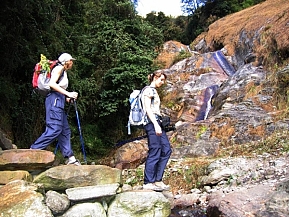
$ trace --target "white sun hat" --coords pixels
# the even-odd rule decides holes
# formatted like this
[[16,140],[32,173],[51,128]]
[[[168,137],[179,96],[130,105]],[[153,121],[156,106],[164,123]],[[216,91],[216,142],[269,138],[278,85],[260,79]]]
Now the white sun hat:
[[73,60],[77,60],[71,56],[71,55],[67,53],[64,53],[60,55],[58,59],[58,60],[61,64],[65,64],[66,61]]

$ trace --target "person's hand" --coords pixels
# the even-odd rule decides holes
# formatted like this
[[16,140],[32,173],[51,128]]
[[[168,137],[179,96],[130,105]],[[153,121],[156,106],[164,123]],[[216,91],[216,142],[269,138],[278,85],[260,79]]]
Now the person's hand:
[[154,124],[155,131],[157,136],[161,136],[162,134],[162,130],[159,124],[157,123],[158,124]]
[[69,103],[73,103],[74,101],[74,99],[67,97],[66,98],[66,102]]
[[71,99],[77,99],[78,95],[78,93],[76,92],[68,92],[67,97]]

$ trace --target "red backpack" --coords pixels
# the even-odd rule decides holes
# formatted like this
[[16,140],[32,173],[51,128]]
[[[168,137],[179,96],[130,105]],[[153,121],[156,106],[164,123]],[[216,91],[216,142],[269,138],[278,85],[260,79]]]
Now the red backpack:
[[45,96],[50,92],[50,88],[48,84],[50,80],[51,76],[51,73],[52,69],[60,62],[57,60],[48,60],[42,53],[40,62],[35,65],[33,74],[32,83],[33,88],[33,92],[36,92],[44,96]]

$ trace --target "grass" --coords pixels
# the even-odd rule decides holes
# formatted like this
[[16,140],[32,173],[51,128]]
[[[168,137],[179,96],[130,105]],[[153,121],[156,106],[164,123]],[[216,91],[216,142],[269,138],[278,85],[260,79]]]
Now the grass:
[[182,50],[177,54],[179,55],[176,55],[173,59],[172,64],[171,62],[171,66],[178,62],[180,62],[180,61],[190,57],[193,55],[191,53],[184,50]]
[[200,130],[197,132],[196,137],[197,139],[201,137],[202,134],[206,132],[208,128],[206,127],[208,126],[200,126]]
[[125,170],[126,176],[127,177],[128,177],[125,181],[124,183],[127,184],[132,185],[130,186],[141,185],[143,184],[144,174],[144,172],[142,168],[137,168],[135,169],[129,169]]
[[234,157],[239,156],[245,156],[252,157],[256,155],[260,155],[264,153],[275,153],[276,156],[280,155],[285,152],[285,153],[289,151],[289,135],[287,130],[283,130],[281,131],[277,131],[263,140],[249,143],[242,145],[235,145],[228,147],[221,147],[224,149],[222,154],[228,156]]

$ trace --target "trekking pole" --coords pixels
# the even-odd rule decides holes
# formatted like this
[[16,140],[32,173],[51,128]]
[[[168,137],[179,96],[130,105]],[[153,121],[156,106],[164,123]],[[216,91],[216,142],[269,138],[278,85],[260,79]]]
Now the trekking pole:
[[[66,113],[68,119],[70,108],[71,108],[72,100],[73,99],[70,99],[69,104],[69,106]],[[59,144],[57,141],[56,147],[54,151],[54,155],[56,155],[59,145]]]
[[76,100],[74,100],[74,104],[76,115],[78,126],[78,128],[80,136],[80,141],[82,146],[82,150],[85,164],[87,164],[85,149],[84,145],[84,141],[82,135],[80,123],[78,112],[76,102]]

